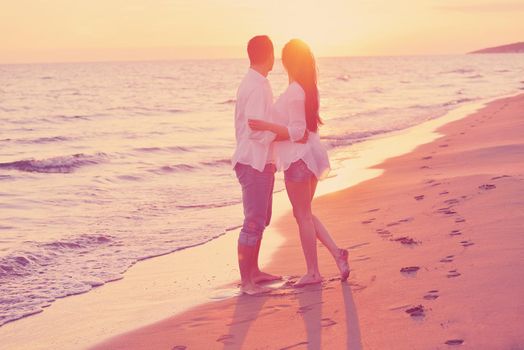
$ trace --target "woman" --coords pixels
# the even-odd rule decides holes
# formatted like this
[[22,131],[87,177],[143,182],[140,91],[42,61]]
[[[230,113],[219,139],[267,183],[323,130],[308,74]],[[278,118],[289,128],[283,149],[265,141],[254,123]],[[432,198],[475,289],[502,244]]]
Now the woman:
[[[268,130],[277,134],[277,138],[290,140],[274,143],[275,160],[278,168],[284,170],[286,190],[293,208],[293,213],[299,228],[300,236],[307,267],[307,273],[294,284],[298,287],[322,282],[318,266],[316,243],[317,238],[326,246],[334,258],[341,274],[341,280],[346,281],[349,275],[348,254],[347,250],[338,247],[318,218],[313,215],[311,206],[318,180],[326,176],[330,169],[328,154],[321,144],[317,129],[322,123],[319,114],[319,98],[317,86],[317,76],[315,59],[307,44],[298,39],[293,39],[286,44],[282,52],[282,62],[288,74],[289,84],[285,92],[279,97],[274,106],[273,123],[259,120],[249,119],[249,125],[253,130]],[[306,130],[310,133],[306,144],[294,142],[302,138]]]

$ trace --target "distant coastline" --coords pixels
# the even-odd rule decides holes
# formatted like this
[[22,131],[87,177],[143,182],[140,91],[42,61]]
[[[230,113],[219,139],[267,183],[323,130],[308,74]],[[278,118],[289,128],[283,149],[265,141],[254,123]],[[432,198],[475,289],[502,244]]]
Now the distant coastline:
[[474,54],[495,53],[524,53],[524,42],[518,42],[516,43],[515,43],[499,46],[487,48],[482,49],[470,52],[467,54]]

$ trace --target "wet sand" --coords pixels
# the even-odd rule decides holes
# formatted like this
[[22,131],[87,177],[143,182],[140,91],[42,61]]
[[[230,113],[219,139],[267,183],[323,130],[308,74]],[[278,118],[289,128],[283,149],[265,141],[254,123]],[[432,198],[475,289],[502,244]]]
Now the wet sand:
[[[319,245],[320,268],[324,278],[322,285],[296,289],[286,283],[274,286],[272,294],[256,297],[240,296],[202,305],[177,315],[103,341],[91,349],[419,349],[516,349],[524,346],[524,206],[524,95],[494,101],[470,116],[443,126],[438,131],[442,136],[402,156],[391,158],[375,168],[384,170],[382,175],[344,190],[315,198],[314,210],[340,246],[349,249],[352,272],[347,283],[339,282],[336,266],[325,248]],[[286,281],[293,282],[305,269],[294,218],[288,213],[273,225],[285,238],[265,270],[286,276]]]

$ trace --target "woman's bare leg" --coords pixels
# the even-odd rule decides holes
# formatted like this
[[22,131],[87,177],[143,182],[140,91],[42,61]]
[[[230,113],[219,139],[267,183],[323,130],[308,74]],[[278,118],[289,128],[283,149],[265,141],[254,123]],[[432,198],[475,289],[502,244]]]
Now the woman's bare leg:
[[299,286],[320,282],[321,278],[318,266],[318,262],[316,244],[316,232],[311,209],[311,200],[312,196],[310,190],[310,185],[308,181],[300,182],[286,181],[286,187],[287,193],[293,208],[293,213],[299,228],[301,243],[307,267],[307,273],[294,285]]
[[[346,280],[349,274],[349,265],[347,259],[347,251],[339,248],[325,227],[321,222],[316,216],[312,215],[316,233],[317,238],[321,241],[324,246],[329,250],[335,261],[340,271],[342,280]],[[310,182],[310,186],[311,200],[313,199],[316,188],[318,181],[317,179],[313,177]]]

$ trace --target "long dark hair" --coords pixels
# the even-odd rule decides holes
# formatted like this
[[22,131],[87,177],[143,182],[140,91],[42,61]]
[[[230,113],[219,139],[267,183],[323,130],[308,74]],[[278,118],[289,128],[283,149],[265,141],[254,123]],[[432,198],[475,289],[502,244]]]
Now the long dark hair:
[[317,132],[318,128],[322,123],[319,113],[319,97],[317,85],[317,71],[315,59],[308,45],[300,39],[291,39],[284,47],[282,51],[282,62],[290,77],[299,84],[305,90],[305,108],[307,129],[312,132]]

